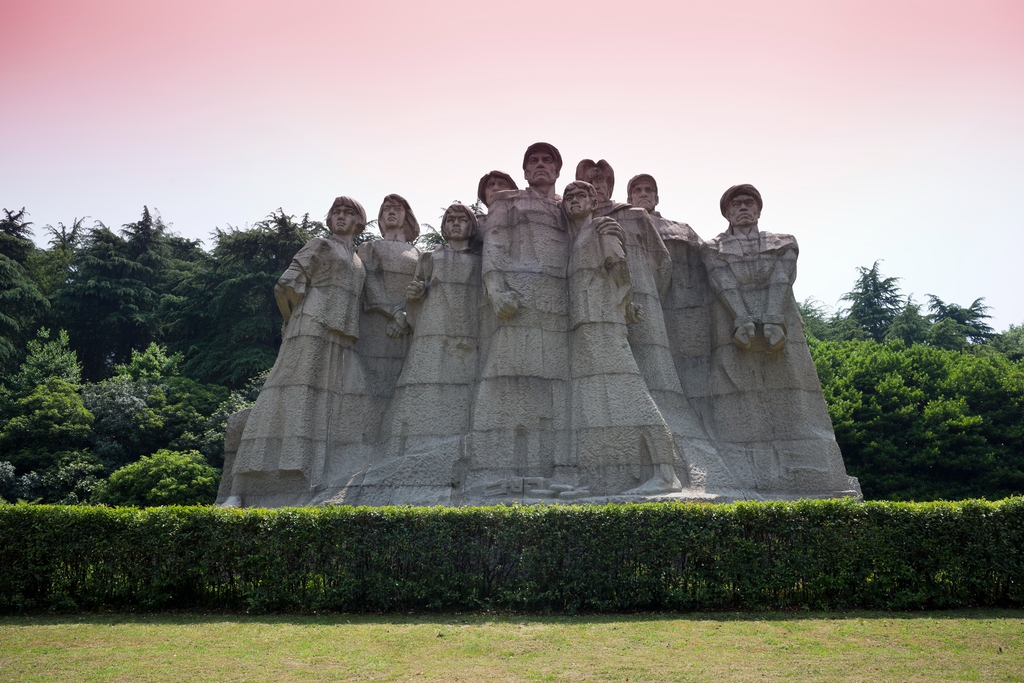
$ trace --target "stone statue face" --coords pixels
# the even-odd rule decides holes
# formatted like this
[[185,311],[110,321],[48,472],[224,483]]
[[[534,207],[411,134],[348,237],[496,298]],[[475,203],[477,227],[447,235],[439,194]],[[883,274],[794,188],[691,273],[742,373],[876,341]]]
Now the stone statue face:
[[468,215],[461,211],[452,211],[448,215],[442,230],[447,241],[456,241],[467,240],[471,237],[473,232],[472,223]]
[[654,210],[658,203],[658,197],[657,192],[653,184],[646,180],[641,180],[636,182],[633,186],[632,192],[629,198],[629,203],[633,206],[646,209],[649,212]]
[[583,188],[574,187],[564,194],[563,201],[567,215],[573,219],[582,218],[593,212],[594,207],[594,201],[590,194]]
[[484,204],[489,206],[492,202],[495,194],[500,191],[513,190],[515,189],[508,181],[500,177],[491,177],[486,183],[484,191]]
[[384,232],[402,231],[406,220],[406,212],[404,206],[400,203],[389,199],[383,206],[382,215],[383,225],[379,227]]
[[332,234],[345,237],[354,235],[358,227],[359,217],[355,210],[347,206],[340,205],[333,208],[328,218],[328,226]]
[[552,155],[546,152],[540,152],[532,153],[528,158],[525,170],[525,178],[529,185],[553,185],[558,176],[556,161]]
[[592,184],[596,190],[599,202],[605,202],[609,200],[611,192],[607,176],[598,169],[594,169],[588,182]]
[[737,195],[731,199],[726,210],[726,216],[731,226],[740,228],[749,227],[757,224],[760,214],[760,210],[755,198],[749,195]]

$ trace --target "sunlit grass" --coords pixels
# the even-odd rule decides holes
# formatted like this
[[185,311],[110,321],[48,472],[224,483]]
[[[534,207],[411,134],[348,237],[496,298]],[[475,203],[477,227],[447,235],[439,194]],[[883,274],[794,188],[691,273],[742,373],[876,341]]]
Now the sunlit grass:
[[922,613],[621,615],[607,616],[530,616],[505,614],[273,616],[166,614],[0,617],[0,681],[544,681],[969,681],[1024,681],[1024,610],[961,610]]

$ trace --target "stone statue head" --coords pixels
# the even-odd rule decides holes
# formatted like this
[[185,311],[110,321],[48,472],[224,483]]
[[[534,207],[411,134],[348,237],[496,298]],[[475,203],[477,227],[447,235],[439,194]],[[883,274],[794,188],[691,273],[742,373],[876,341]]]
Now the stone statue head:
[[477,197],[479,201],[489,208],[494,194],[499,191],[510,190],[518,190],[518,187],[512,178],[507,174],[501,171],[494,170],[488,173],[481,178],[478,184],[478,190]]
[[536,142],[529,146],[524,155],[523,168],[527,182],[531,185],[543,185],[552,186],[559,175],[562,165],[562,159],[560,153],[553,145],[543,142]]
[[627,186],[627,201],[630,205],[645,209],[652,213],[659,202],[657,184],[653,176],[646,174],[639,174],[631,178]]
[[578,180],[569,183],[564,189],[562,206],[567,217],[571,219],[580,219],[593,212],[599,198],[596,188],[588,182]]
[[364,209],[358,201],[352,198],[344,196],[340,196],[335,199],[328,212],[325,221],[328,228],[332,233],[336,233],[343,211],[346,207],[354,212],[356,217],[355,230],[352,234],[353,236],[362,233],[365,228],[366,222],[366,214]]
[[442,218],[441,229],[442,236],[446,241],[459,240],[470,240],[478,234],[478,221],[471,209],[460,202],[455,202],[447,208]]
[[731,186],[723,195],[720,201],[720,208],[723,215],[728,219],[731,228],[748,228],[757,224],[763,205],[761,196],[756,188],[748,184]]
[[394,234],[401,229],[403,238],[398,241],[412,242],[420,235],[419,225],[407,200],[396,194],[388,194],[383,201],[378,216],[378,228],[382,236],[387,240],[389,233]]
[[607,161],[602,159],[596,162],[589,159],[584,159],[577,164],[575,179],[588,182],[594,186],[600,202],[610,201],[614,186],[614,171]]

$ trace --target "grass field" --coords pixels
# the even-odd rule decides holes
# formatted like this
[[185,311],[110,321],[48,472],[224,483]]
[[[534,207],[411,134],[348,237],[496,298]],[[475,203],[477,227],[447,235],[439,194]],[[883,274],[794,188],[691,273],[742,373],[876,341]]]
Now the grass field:
[[533,616],[479,613],[436,615],[247,616],[208,614],[154,614],[0,617],[0,681],[714,681],[1024,681],[1024,610],[959,610],[950,612],[789,614],[659,614],[596,616]]

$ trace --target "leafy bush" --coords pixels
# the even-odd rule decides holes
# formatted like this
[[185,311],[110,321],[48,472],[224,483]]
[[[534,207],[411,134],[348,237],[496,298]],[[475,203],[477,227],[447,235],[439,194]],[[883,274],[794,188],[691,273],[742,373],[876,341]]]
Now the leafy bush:
[[460,508],[362,508],[340,507],[267,510],[169,507],[146,509],[0,505],[0,610],[132,608],[220,608],[238,610],[450,610],[486,608],[573,611],[773,609],[911,609],[1024,604],[1024,497],[997,502],[925,503],[860,503],[844,500],[718,505],[674,504]]
[[976,354],[939,349],[917,344],[908,347],[898,340],[880,344],[871,341],[819,342],[811,340],[810,346],[836,435],[849,473],[858,477],[866,498],[906,500],[962,499],[972,497],[1000,498],[1024,493],[1024,366],[996,353]]
[[113,472],[102,491],[98,493],[99,502],[115,505],[147,506],[211,504],[215,500],[220,477],[219,471],[207,465],[202,455],[196,451],[177,452],[161,449],[152,455],[143,457],[138,461]]

